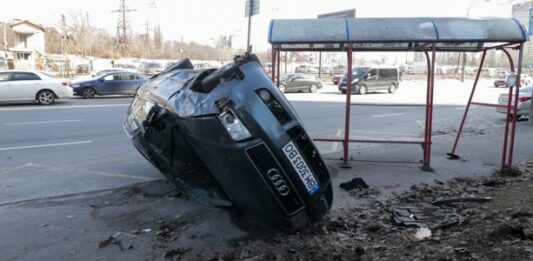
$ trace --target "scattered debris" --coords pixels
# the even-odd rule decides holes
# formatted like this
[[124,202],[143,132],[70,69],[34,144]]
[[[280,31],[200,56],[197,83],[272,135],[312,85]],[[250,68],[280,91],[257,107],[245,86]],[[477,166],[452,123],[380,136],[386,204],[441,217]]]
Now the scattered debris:
[[369,187],[369,186],[362,178],[358,177],[357,178],[353,178],[351,181],[345,182],[340,184],[339,187],[345,189],[343,190],[349,191],[355,189],[355,188],[360,189],[368,189]]
[[66,218],[71,219],[77,216],[73,215],[67,215]]
[[119,239],[118,241],[118,236],[120,236],[121,232],[119,232],[115,234],[106,239],[99,242],[98,245],[98,249],[101,249],[106,247],[110,245],[111,244],[116,244],[121,248],[119,249],[123,250],[123,247],[120,241]]
[[522,175],[521,169],[513,167],[507,167],[509,168],[505,168],[499,171],[500,176],[515,177]]
[[163,258],[168,259],[173,259],[175,256],[177,260],[178,259],[183,255],[192,249],[188,248],[185,249],[181,248],[175,248],[177,249],[172,249],[165,252],[163,256]]
[[430,229],[426,227],[419,227],[417,230],[416,234],[414,235],[414,239],[419,241],[431,237],[432,233]]
[[461,216],[457,214],[451,209],[446,209],[427,203],[413,203],[406,205],[399,205],[391,207],[391,211],[393,215],[393,219],[396,224],[404,226],[408,226],[425,227],[431,229],[444,228],[459,224],[461,221]]
[[438,206],[455,203],[459,203],[472,202],[479,203],[488,202],[492,200],[492,198],[488,197],[472,197],[468,198],[456,198],[441,200],[435,201],[430,204]]

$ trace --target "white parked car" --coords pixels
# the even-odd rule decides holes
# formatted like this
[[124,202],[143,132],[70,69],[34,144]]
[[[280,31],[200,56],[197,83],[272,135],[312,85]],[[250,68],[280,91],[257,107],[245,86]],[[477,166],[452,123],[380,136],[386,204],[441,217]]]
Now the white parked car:
[[10,70],[5,71],[0,71],[0,101],[36,101],[44,105],[53,104],[56,99],[65,98],[69,98],[73,96],[73,90],[68,82],[63,82],[54,78],[54,77],[45,73],[36,71]]
[[[532,97],[532,94],[533,86],[524,86],[519,89],[518,105],[517,110],[517,118],[519,118],[523,116],[528,116]],[[508,104],[508,93],[502,93],[504,94],[500,94],[498,101],[499,104],[506,105]],[[497,111],[502,113],[506,113],[506,109],[504,108],[497,108]],[[511,101],[511,104],[513,104],[513,101]],[[514,89],[513,91],[513,96],[514,94]]]

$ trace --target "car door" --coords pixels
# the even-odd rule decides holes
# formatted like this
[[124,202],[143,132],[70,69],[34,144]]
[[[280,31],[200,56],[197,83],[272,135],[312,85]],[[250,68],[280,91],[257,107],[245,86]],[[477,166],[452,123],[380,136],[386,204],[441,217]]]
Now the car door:
[[111,95],[115,94],[119,94],[121,93],[120,86],[121,82],[120,73],[111,73],[101,78],[103,81],[101,85],[100,86],[100,90],[97,90],[97,93],[102,94],[107,94]]
[[304,77],[302,76],[296,76],[292,78],[294,79],[293,80],[291,86],[293,90],[300,90],[305,83],[304,81]]
[[42,89],[42,83],[40,77],[34,73],[30,72],[13,72],[10,85],[11,83],[12,98],[10,99],[19,100],[35,100],[38,91]]
[[119,73],[116,81],[114,82],[118,85],[119,93],[120,94],[130,94],[133,92],[130,90],[135,89],[136,82],[135,79],[135,75],[136,74],[124,72],[126,73]]
[[365,79],[366,80],[362,83],[365,84],[367,87],[367,92],[370,91],[375,90],[377,86],[377,69],[372,69],[366,74]]
[[13,99],[13,92],[11,79],[12,75],[12,73],[8,72],[0,72],[0,100],[8,100]]

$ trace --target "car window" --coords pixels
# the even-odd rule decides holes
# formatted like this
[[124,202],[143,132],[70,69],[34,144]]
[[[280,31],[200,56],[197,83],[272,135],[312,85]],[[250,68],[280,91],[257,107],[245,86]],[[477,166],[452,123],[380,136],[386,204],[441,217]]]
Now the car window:
[[367,80],[375,80],[377,75],[377,73],[376,69],[371,69],[368,73],[366,77]]
[[115,77],[116,75],[111,74],[106,76],[103,78],[105,81],[110,81],[115,80]]
[[131,73],[123,73],[118,75],[118,80],[135,80],[136,77],[135,74]]
[[380,79],[385,80],[395,80],[397,73],[395,69],[379,69],[378,74]]
[[15,72],[13,75],[13,80],[18,81],[22,81],[37,80],[41,80],[40,77],[33,73],[25,72]]
[[5,73],[0,73],[0,81],[8,81],[10,77],[9,78],[10,74],[11,73],[3,72]]

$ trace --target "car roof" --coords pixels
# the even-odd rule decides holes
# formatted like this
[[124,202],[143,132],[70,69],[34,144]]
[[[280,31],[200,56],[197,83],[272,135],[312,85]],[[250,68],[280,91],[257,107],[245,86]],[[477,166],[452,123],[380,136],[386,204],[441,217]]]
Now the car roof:
[[14,70],[0,70],[0,73],[9,72],[13,73],[14,72],[19,72],[34,73],[38,74],[41,73],[35,70],[18,70],[12,69]]

